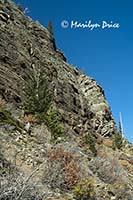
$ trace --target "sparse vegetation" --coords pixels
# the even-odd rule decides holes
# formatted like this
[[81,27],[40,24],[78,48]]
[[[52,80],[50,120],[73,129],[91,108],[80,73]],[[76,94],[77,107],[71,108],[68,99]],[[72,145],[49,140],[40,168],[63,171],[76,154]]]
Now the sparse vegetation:
[[123,176],[125,176],[125,172],[121,166],[120,167],[118,159],[116,159],[112,156],[108,154],[104,154],[101,156],[97,157],[91,161],[89,165],[90,165],[90,169],[95,173],[97,174],[100,179],[101,180],[106,183],[111,184],[115,183],[117,181],[121,181]]
[[16,171],[14,171],[10,170],[6,175],[2,176],[0,176],[0,200],[8,200],[6,199],[13,200],[42,200],[45,195],[40,192],[38,186],[32,180],[33,173],[27,176],[23,173],[17,172],[18,171],[14,169],[12,169]]

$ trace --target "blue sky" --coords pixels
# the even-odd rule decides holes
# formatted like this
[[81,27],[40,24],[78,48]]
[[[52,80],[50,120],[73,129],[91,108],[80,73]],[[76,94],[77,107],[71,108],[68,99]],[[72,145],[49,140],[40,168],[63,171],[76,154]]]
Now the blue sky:
[[[50,19],[52,21],[57,45],[64,53],[67,57],[68,63],[72,64],[80,69],[85,71],[86,74],[94,78],[104,88],[106,97],[110,105],[116,122],[118,123],[119,119],[119,112],[122,113],[125,135],[131,143],[133,140],[133,120],[132,113],[133,91],[132,93],[133,85],[133,31],[133,0],[78,0],[39,0],[35,1],[31,0],[15,0],[15,2],[22,4],[24,8],[28,6],[30,13],[26,14],[30,16],[35,20],[37,20],[46,27]],[[71,20],[83,23],[90,20],[94,24],[100,24],[100,28],[96,28],[92,30],[89,28],[71,28]],[[105,21],[110,24],[111,22],[115,23],[119,23],[120,27],[118,28],[108,28],[102,29],[102,22]],[[68,28],[62,28],[61,23],[64,20],[68,21],[69,25]]]

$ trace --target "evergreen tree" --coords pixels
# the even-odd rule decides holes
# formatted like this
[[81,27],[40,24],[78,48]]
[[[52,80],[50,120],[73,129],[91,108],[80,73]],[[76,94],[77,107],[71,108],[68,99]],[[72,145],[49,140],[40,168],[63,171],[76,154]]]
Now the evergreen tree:
[[52,138],[53,140],[57,140],[59,136],[60,137],[64,136],[64,128],[59,122],[58,116],[56,112],[52,106],[51,106],[48,111],[47,114],[46,119],[46,123],[48,127],[51,132]]
[[53,26],[51,21],[49,21],[48,24],[48,30],[51,36],[52,39],[54,35],[53,32]]
[[48,24],[48,30],[50,34],[50,39],[53,44],[53,47],[55,51],[57,49],[55,40],[53,30],[53,26],[51,21],[49,21]]
[[122,136],[122,129],[120,121],[119,123],[119,131],[121,134]]
[[123,145],[123,143],[122,132],[120,122],[119,124],[119,130],[116,130],[114,135],[113,142],[113,148],[115,149],[118,148],[116,149],[121,149]]
[[24,90],[23,104],[25,113],[37,114],[38,115],[45,114],[49,108],[51,104],[51,95],[49,91],[48,84],[46,77],[45,72],[41,70],[40,70],[33,69],[29,71],[28,76],[28,77],[25,83]]

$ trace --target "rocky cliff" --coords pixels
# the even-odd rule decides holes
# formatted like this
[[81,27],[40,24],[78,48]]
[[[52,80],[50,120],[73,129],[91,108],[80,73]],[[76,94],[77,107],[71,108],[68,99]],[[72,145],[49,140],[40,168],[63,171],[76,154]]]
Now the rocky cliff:
[[[106,100],[102,87],[92,78],[88,77],[73,66],[67,63],[64,55],[56,46],[54,37],[49,30],[25,15],[21,9],[10,0],[0,0],[0,120],[1,124],[0,129],[0,136],[1,140],[0,149],[1,151],[0,156],[1,160],[0,167],[1,179],[0,190],[2,194],[0,194],[0,199],[60,199],[69,200],[74,199],[79,200],[94,199],[98,200],[109,199],[132,199],[132,147],[126,140],[123,150],[113,150],[113,139],[116,126],[110,108]],[[57,140],[51,143],[51,132],[46,122],[38,122],[33,115],[26,116],[22,107],[23,99],[23,91],[25,82],[28,82],[27,75],[29,71],[39,70],[44,71],[47,78],[49,91],[52,93],[52,104],[58,115],[59,121],[64,126],[64,138],[56,138]],[[7,177],[7,173],[14,184],[11,187],[11,183],[7,178],[4,183],[3,176]],[[11,170],[13,174],[9,174]]]
[[108,104],[105,98],[103,89],[99,86],[97,82],[91,78],[86,76],[72,66],[66,63],[64,55],[55,46],[54,40],[51,40],[51,36],[49,31],[38,23],[27,17],[10,1],[1,1],[0,10],[0,80],[0,90],[3,97],[17,101],[21,101],[22,87],[21,89],[22,82],[25,77],[27,69],[34,67],[38,68],[40,67],[44,69],[49,79],[50,85],[54,91],[54,102],[64,122],[68,128],[72,128],[73,132],[80,134],[83,129],[92,129],[104,136],[111,136],[113,133],[115,128],[115,124]]

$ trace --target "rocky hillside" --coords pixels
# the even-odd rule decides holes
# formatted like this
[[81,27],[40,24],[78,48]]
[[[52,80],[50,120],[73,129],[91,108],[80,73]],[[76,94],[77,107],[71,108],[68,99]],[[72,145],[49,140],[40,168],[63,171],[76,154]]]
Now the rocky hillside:
[[102,200],[117,199],[128,200],[132,199],[133,193],[132,182],[133,184],[133,156],[132,158],[133,149],[132,145],[127,141],[119,137],[121,135],[116,130],[116,126],[109,106],[106,100],[102,87],[92,78],[88,77],[73,66],[68,64],[64,55],[56,46],[54,37],[52,27],[46,28],[24,15],[23,11],[20,6],[16,5],[11,0],[0,0],[0,161],[0,200],[13,199],[35,199],[86,200],[91,199]]

